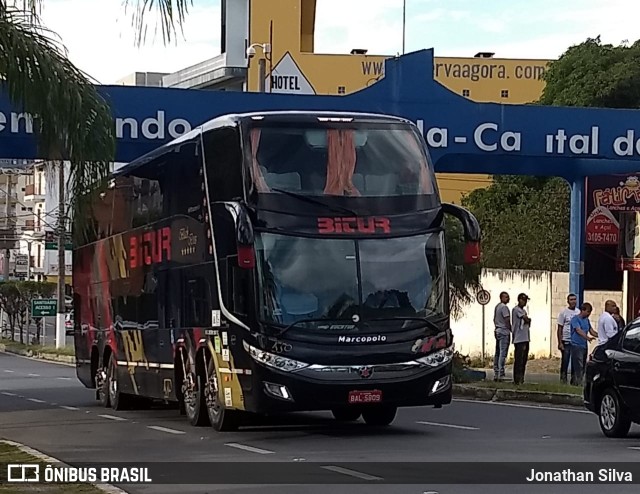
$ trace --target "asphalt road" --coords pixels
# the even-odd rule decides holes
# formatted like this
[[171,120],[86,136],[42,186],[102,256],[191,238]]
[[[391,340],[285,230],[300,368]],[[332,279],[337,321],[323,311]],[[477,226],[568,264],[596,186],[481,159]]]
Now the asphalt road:
[[[73,367],[33,360],[0,353],[0,437],[23,443],[68,463],[169,461],[182,462],[320,462],[329,466],[343,462],[382,462],[375,471],[360,472],[383,478],[395,462],[617,462],[640,462],[640,428],[635,426],[629,438],[613,441],[602,436],[595,416],[582,409],[543,407],[521,404],[499,404],[459,400],[444,409],[414,408],[400,410],[392,427],[384,429],[369,428],[363,423],[337,424],[328,413],[298,414],[231,433],[216,433],[212,428],[192,428],[176,410],[165,407],[118,412],[100,407],[94,399],[94,391],[86,389],[77,381]],[[206,486],[182,485],[121,486],[127,492],[145,494],[178,492],[198,494],[220,492],[268,494],[309,493],[419,493],[430,492],[463,494],[486,490],[493,493],[556,493],[601,493],[603,486],[564,486],[501,485],[480,487],[476,485],[378,485],[372,480],[363,485],[256,486],[230,485]],[[336,483],[354,481],[354,474],[324,470],[322,479]],[[616,493],[637,492],[638,486],[612,486]],[[251,470],[249,466],[245,474],[250,478]]]

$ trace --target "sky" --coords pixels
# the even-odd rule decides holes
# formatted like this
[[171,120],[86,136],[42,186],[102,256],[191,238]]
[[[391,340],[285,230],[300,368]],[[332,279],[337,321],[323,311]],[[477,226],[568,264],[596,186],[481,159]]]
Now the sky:
[[[640,39],[640,3],[636,0],[484,0],[406,0],[406,52],[433,47],[437,56],[471,56],[480,51],[495,52],[495,57],[541,59],[557,59],[569,46],[600,35],[603,42],[615,44]],[[182,34],[177,41],[165,46],[160,36],[153,37],[154,19],[150,19],[149,34],[141,49],[134,46],[135,32],[131,25],[132,14],[123,7],[124,0],[44,0],[42,23],[59,35],[73,63],[100,83],[109,84],[134,72],[173,72],[216,56],[220,53],[220,0],[194,0]],[[317,0],[316,35],[316,53],[347,53],[354,48],[367,48],[370,54],[393,55],[402,52],[402,32],[403,0]]]

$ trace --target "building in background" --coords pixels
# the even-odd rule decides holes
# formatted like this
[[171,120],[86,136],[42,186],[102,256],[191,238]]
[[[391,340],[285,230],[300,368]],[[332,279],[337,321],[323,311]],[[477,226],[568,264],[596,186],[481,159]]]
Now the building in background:
[[27,279],[29,257],[20,250],[20,240],[25,231],[32,227],[32,208],[26,202],[24,198],[29,173],[27,160],[0,160],[0,245],[1,254],[0,273],[0,279],[5,281],[5,265],[8,264],[8,280]]
[[116,85],[138,86],[157,87],[163,87],[163,77],[169,74],[166,73],[151,72],[135,72],[116,81]]
[[33,163],[29,168],[30,173],[26,179],[26,183],[24,201],[29,207],[32,215],[21,238],[20,245],[21,252],[25,253],[31,258],[31,278],[36,281],[45,281],[46,275],[44,267],[45,251],[45,239],[46,231],[52,228],[54,219],[47,217],[45,204],[46,194],[46,162]]
[[[390,55],[371,55],[365,47],[351,47],[344,54],[320,54],[315,52],[315,38],[316,0],[221,0],[221,55],[163,77],[163,85],[167,87],[241,91],[258,91],[260,87],[259,59],[266,58],[266,76],[263,84],[267,92],[293,94],[346,95],[360,90],[384,78],[384,62]],[[529,103],[539,99],[544,86],[543,75],[550,60],[523,60],[495,58],[492,52],[481,52],[467,58],[435,57],[434,78],[451,90],[474,101],[518,104]],[[459,204],[463,195],[492,183],[489,175],[437,174],[442,200]],[[249,59],[246,54],[248,46],[256,45],[254,58]],[[260,45],[269,45],[268,55]]]

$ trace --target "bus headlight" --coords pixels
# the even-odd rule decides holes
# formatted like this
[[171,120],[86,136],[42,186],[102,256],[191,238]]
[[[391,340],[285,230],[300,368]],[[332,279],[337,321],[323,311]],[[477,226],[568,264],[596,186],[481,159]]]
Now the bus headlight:
[[270,353],[254,347],[243,340],[243,345],[245,349],[256,362],[284,372],[294,372],[305,368],[309,366],[309,364]]
[[433,367],[438,367],[442,365],[448,364],[452,360],[454,352],[453,347],[448,347],[431,354],[427,355],[416,360],[418,362],[426,366]]

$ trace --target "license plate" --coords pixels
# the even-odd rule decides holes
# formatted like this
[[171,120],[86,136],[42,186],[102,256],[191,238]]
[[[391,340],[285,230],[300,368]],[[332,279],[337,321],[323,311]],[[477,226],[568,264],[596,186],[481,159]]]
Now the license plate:
[[349,392],[348,401],[351,404],[374,403],[378,403],[382,401],[382,391],[378,390],[373,390],[369,391],[353,391]]

